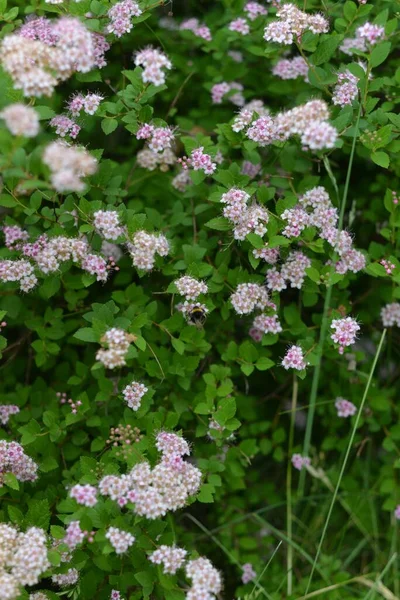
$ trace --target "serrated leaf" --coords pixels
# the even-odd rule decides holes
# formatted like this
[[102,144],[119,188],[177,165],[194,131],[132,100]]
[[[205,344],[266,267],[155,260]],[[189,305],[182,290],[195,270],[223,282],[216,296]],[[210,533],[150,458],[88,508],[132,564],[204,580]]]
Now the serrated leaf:
[[116,119],[110,118],[112,119],[103,119],[101,123],[101,125],[103,132],[107,135],[111,134],[114,130],[115,131],[118,126],[118,122]]
[[19,490],[19,483],[16,477],[13,473],[5,473],[3,476],[3,480],[5,484],[6,485],[11,488],[15,490]]
[[205,225],[208,228],[220,231],[226,231],[231,230],[232,226],[228,220],[224,217],[217,217],[208,221]]
[[381,152],[375,152],[371,154],[371,160],[376,164],[384,168],[388,168],[390,163],[390,159],[388,155],[384,152],[380,151]]

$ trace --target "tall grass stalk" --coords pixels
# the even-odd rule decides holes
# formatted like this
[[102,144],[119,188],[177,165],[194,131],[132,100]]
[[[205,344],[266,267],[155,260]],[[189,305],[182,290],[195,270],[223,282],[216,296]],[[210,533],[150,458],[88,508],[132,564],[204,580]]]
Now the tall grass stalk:
[[386,329],[384,329],[382,333],[376,353],[370,371],[368,379],[361,403],[358,409],[354,424],[345,455],[340,471],[337,483],[332,498],[327,516],[317,550],[307,585],[305,595],[307,595],[311,584],[321,551],[332,513],[347,464],[361,416],[371,383],[376,366],[383,344],[386,333]]
[[[323,349],[328,327],[328,314],[330,307],[333,286],[332,279],[334,272],[336,259],[333,259],[329,275],[329,281],[326,292],[323,309],[320,333],[316,354],[317,360],[314,371],[311,388],[309,406],[303,450],[303,455],[308,457],[310,446],[315,412],[315,408],[318,391],[321,367]],[[359,130],[359,125],[362,107],[360,103],[356,122],[354,132],[342,200],[340,204],[340,210],[338,228],[339,232],[342,230],[345,210],[349,188],[357,138]],[[302,471],[300,475],[299,488],[300,495],[303,495],[304,491],[305,471]],[[333,173],[329,167],[328,173],[331,177]],[[338,189],[335,179],[334,188]]]
[[[298,383],[297,376],[293,373],[293,384],[292,393],[291,412],[289,436],[286,482],[286,497],[287,503],[286,507],[287,521],[287,535],[289,540],[292,541],[292,466],[291,457],[293,452],[294,434],[296,412],[298,392]],[[293,548],[291,543],[287,543],[287,594],[289,597],[292,593],[293,585]]]

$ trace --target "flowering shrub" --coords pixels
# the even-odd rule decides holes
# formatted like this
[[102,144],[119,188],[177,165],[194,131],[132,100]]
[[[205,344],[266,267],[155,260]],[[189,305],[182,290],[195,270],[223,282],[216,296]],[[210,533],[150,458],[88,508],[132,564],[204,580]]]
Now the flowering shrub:
[[78,600],[210,600],[234,598],[398,598],[399,438],[397,395],[400,314],[399,209],[400,89],[398,7],[394,0],[328,2],[238,1],[166,3],[161,0],[0,0],[0,84],[1,189],[0,194],[0,600],[50,600],[65,596]]

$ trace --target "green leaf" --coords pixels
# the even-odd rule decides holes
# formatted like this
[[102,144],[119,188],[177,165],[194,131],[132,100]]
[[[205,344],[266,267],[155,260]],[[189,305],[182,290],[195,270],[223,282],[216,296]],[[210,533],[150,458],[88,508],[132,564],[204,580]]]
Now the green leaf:
[[178,354],[183,355],[185,350],[185,344],[180,340],[175,338],[171,338],[171,343],[174,348],[178,353]]
[[6,194],[0,194],[0,206],[7,207],[14,207],[18,205],[18,204],[14,198],[10,195]]
[[82,341],[87,342],[91,342],[98,343],[98,339],[93,329],[89,328],[81,328],[75,333],[73,337]]
[[333,33],[330,36],[330,37],[320,42],[316,51],[311,57],[312,63],[317,66],[322,64],[328,62],[335,53],[337,49],[343,38],[344,37]]
[[206,483],[201,486],[201,487],[199,492],[196,497],[197,500],[202,503],[213,503],[214,499],[213,495],[215,492],[215,487],[210,484]]
[[379,152],[375,152],[371,154],[371,158],[374,163],[384,168],[388,168],[390,163],[390,159],[387,153],[381,151]]
[[378,66],[385,61],[389,54],[391,49],[391,43],[387,41],[381,43],[375,47],[372,51],[369,59],[369,63],[372,68],[374,68]]
[[220,231],[226,231],[231,230],[232,226],[228,219],[224,217],[217,217],[212,219],[205,223],[205,226],[211,229],[217,230]]
[[26,525],[33,525],[47,530],[49,526],[50,518],[50,510],[49,503],[47,499],[43,499],[39,500],[34,499],[30,501],[28,512],[25,519]]
[[5,473],[3,477],[4,484],[11,488],[15,490],[19,490],[19,483],[16,477],[13,473]]
[[273,361],[266,357],[260,357],[255,364],[256,368],[259,370],[264,371],[269,369],[274,366],[275,363]]
[[118,126],[118,122],[116,119],[110,118],[112,119],[103,119],[101,123],[101,125],[103,132],[107,135],[111,134]]

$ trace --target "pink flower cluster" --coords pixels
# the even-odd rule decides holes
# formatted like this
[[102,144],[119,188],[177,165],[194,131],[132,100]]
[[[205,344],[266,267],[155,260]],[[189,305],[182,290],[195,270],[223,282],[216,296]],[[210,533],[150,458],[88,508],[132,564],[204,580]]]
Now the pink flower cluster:
[[245,4],[244,8],[244,12],[247,14],[247,18],[251,20],[252,21],[257,20],[258,16],[265,15],[267,14],[267,10],[263,5],[258,2],[254,1],[250,1]]
[[67,587],[76,584],[79,579],[79,574],[78,570],[74,568],[70,568],[66,573],[57,574],[52,576],[52,582],[55,583],[61,587]]
[[3,231],[5,238],[5,247],[12,249],[19,249],[22,247],[21,244],[15,244],[18,242],[23,242],[28,240],[29,236],[28,232],[25,231],[20,227],[16,225],[7,225],[3,227]]
[[105,536],[110,542],[117,554],[121,554],[125,553],[134,542],[135,538],[133,535],[126,531],[124,531],[115,527],[109,527],[105,535]]
[[180,31],[187,30],[192,31],[196,36],[205,40],[206,41],[211,41],[212,37],[210,29],[203,23],[200,23],[197,18],[191,18],[182,22],[179,27]]
[[104,477],[99,484],[100,493],[109,497],[123,507],[129,502],[134,503],[134,512],[149,519],[155,519],[165,515],[169,511],[174,511],[186,504],[187,498],[198,491],[201,481],[201,471],[189,463],[184,461],[182,457],[191,453],[186,441],[179,436],[168,432],[160,432],[156,439],[156,447],[161,453],[161,459],[152,470],[148,461],[136,464],[128,474],[120,476],[109,475]]
[[185,549],[175,546],[161,545],[153,552],[148,557],[151,562],[158,565],[163,564],[163,572],[166,574],[174,574],[181,568],[184,563],[187,552]]
[[301,370],[305,369],[307,367],[307,363],[305,360],[303,351],[301,347],[297,345],[291,345],[287,351],[285,356],[282,361],[282,365],[286,370],[290,369]]
[[107,240],[115,240],[124,234],[124,230],[121,226],[119,216],[117,212],[112,210],[106,211],[99,210],[94,213],[94,218],[93,222],[94,226],[99,233]]
[[85,186],[82,178],[95,173],[97,169],[97,160],[88,153],[84,147],[72,146],[60,141],[55,141],[46,146],[43,155],[43,161],[49,168],[51,172],[51,182],[55,189],[60,193],[71,191],[80,192],[84,190]]
[[126,33],[130,32],[133,26],[131,21],[133,17],[139,17],[142,13],[142,11],[134,0],[123,0],[118,2],[109,9],[107,14],[110,20],[109,24],[106,27],[107,33],[114,33],[115,36],[119,38]]
[[274,21],[267,25],[264,31],[264,40],[287,45],[291,44],[296,40],[300,40],[302,35],[306,31],[310,31],[315,34],[327,33],[329,29],[329,24],[326,18],[320,14],[311,15],[300,10],[296,5],[288,3],[283,5],[278,9],[277,14],[278,20]]
[[177,289],[180,295],[184,296],[186,300],[196,300],[198,296],[202,294],[206,294],[208,290],[207,284],[192,277],[186,275],[180,278],[174,282]]
[[333,104],[343,107],[347,105],[351,105],[353,101],[357,98],[358,94],[358,89],[357,84],[359,80],[358,77],[354,76],[348,69],[343,72],[338,74],[337,84],[334,89],[332,100]]
[[65,137],[69,135],[74,140],[78,135],[81,128],[76,122],[65,115],[57,115],[50,120],[50,126],[55,128],[55,133],[61,137]]
[[34,273],[34,267],[28,260],[18,260],[14,261],[10,260],[2,260],[0,263],[0,281],[5,282],[18,282],[20,286],[21,291],[27,292],[33,289],[37,283],[37,279]]
[[21,595],[23,586],[32,586],[37,584],[42,574],[50,568],[50,563],[47,557],[47,538],[44,530],[37,527],[29,527],[24,534],[12,526],[4,523],[0,523],[0,592],[2,600],[14,600]]
[[250,28],[248,22],[243,18],[238,18],[230,22],[229,26],[229,30],[232,31],[236,32],[244,36],[249,34],[250,30]]
[[66,534],[62,541],[68,546],[70,550],[74,550],[77,546],[81,544],[85,538],[85,532],[81,529],[79,521],[71,521],[68,525],[66,529]]
[[386,272],[388,276],[392,275],[393,272],[396,267],[397,266],[388,260],[384,259],[383,258],[380,262],[380,264],[384,267]]
[[102,95],[94,93],[88,93],[85,95],[78,93],[73,96],[69,99],[67,103],[67,107],[70,112],[74,117],[79,116],[82,110],[87,114],[92,115],[96,112],[100,104],[103,99]]
[[241,169],[241,173],[248,176],[252,179],[254,179],[260,172],[262,168],[261,163],[255,164],[249,161],[244,160],[246,161],[243,161]]
[[400,520],[400,505],[397,505],[397,506],[394,512],[395,516],[396,519]]
[[243,584],[246,584],[256,579],[257,575],[251,563],[244,563],[242,567],[243,572],[242,575],[242,580]]
[[129,349],[131,341],[134,341],[134,336],[121,329],[115,328],[110,328],[101,339],[100,342],[108,347],[106,349],[102,348],[96,353],[96,360],[100,361],[106,368],[113,369],[121,366],[125,366],[126,362],[126,355]]
[[275,65],[272,70],[272,73],[278,77],[284,80],[291,80],[296,78],[301,77],[306,81],[308,81],[308,66],[304,58],[300,56],[295,57],[286,59],[280,59]]
[[296,469],[300,471],[305,466],[311,465],[311,461],[309,457],[303,457],[302,455],[298,454],[293,454],[291,460],[292,464]]
[[254,249],[253,254],[255,258],[264,260],[266,262],[271,265],[276,264],[279,258],[280,252],[279,248],[269,248],[268,243],[266,243],[265,246],[259,249]]
[[177,160],[182,165],[183,169],[193,168],[194,171],[202,170],[206,175],[210,175],[215,172],[216,168],[216,163],[211,161],[213,160],[210,155],[203,152],[204,147],[200,147],[195,149],[191,152],[190,157],[184,157]]
[[258,308],[258,309],[263,310],[267,308],[275,308],[275,305],[269,301],[268,293],[265,287],[255,283],[243,283],[238,285],[234,293],[231,295],[230,300],[235,311],[238,315],[249,314]]
[[162,256],[163,257],[168,255],[170,248],[167,238],[162,234],[152,234],[142,230],[135,232],[133,237],[133,241],[127,243],[127,247],[135,267],[142,270],[149,271],[153,269],[155,261],[156,255]]
[[352,55],[354,49],[365,53],[368,49],[368,45],[373,46],[379,42],[380,40],[384,38],[385,32],[384,27],[379,25],[367,22],[356,29],[356,34],[354,38],[345,38],[340,48],[341,51],[348,55]]
[[192,181],[189,174],[187,170],[183,170],[179,173],[172,179],[171,184],[175,189],[182,193],[185,192],[188,187],[192,185]]
[[15,33],[6,36],[1,45],[1,58],[4,70],[12,77],[15,89],[21,89],[25,96],[50,96],[59,82],[67,79],[75,72],[87,73],[96,66],[100,67],[105,65],[104,54],[109,47],[103,36],[90,32],[79,19],[68,17],[62,17],[54,21],[50,21],[43,17],[30,19]]
[[270,333],[275,334],[282,332],[282,328],[277,314],[269,315],[262,314],[255,317],[250,332],[251,337],[257,338],[259,334],[262,338],[262,335]]
[[256,113],[259,116],[264,116],[268,115],[268,112],[261,100],[256,99],[246,104],[245,104],[238,114],[234,119],[232,127],[233,131],[237,132],[241,131],[250,125]]
[[[225,95],[229,94],[228,100],[237,106],[243,106],[245,102],[242,92],[243,91],[243,87],[240,83],[236,82],[222,82],[212,86],[211,91],[211,96],[213,104],[221,104]],[[230,92],[234,92],[233,94]]]
[[88,507],[93,507],[97,502],[97,488],[93,486],[88,484],[84,485],[77,484],[71,488],[69,493],[70,497],[75,499],[78,504]]
[[343,354],[345,348],[354,344],[356,340],[357,333],[360,329],[360,327],[355,319],[348,317],[338,319],[334,319],[331,324],[331,329],[335,330],[330,337],[335,343],[339,345],[338,349],[340,354]]
[[140,407],[142,397],[147,393],[148,389],[144,384],[133,381],[122,390],[122,394],[129,408],[136,412]]
[[287,283],[290,283],[290,287],[300,289],[302,287],[306,273],[306,269],[311,266],[311,260],[300,251],[293,251],[288,256],[280,271],[275,267],[267,271],[266,278],[266,286],[273,291],[281,291],[287,288]]
[[20,103],[16,103],[6,106],[0,113],[0,118],[4,120],[6,126],[11,133],[16,136],[23,136],[29,138],[34,137],[38,134],[40,129],[39,120],[39,115],[33,108]]
[[136,134],[136,139],[144,139],[148,140],[148,147],[154,152],[162,152],[167,149],[171,148],[171,145],[174,139],[174,135],[172,130],[168,127],[156,127],[150,124],[146,123],[139,128]]
[[[345,231],[339,231],[337,228],[338,216],[337,210],[333,205],[324,187],[320,186],[310,189],[303,195],[299,197],[299,203],[290,209],[286,209],[280,217],[288,223],[282,233],[287,237],[298,237],[305,228],[309,226],[316,227],[319,231],[320,237],[328,242],[335,250],[339,255],[339,260],[335,266],[337,272],[343,274],[349,271],[356,273],[365,267],[365,259],[362,253],[354,249],[351,236]],[[276,277],[276,274],[269,272],[271,276]]]
[[231,221],[234,226],[234,238],[238,240],[244,240],[249,233],[255,233],[262,237],[266,233],[267,229],[266,225],[269,220],[268,211],[264,208],[255,202],[249,205],[248,204],[250,197],[248,193],[243,190],[236,188],[231,188],[228,192],[224,193],[221,198],[221,203],[226,205],[223,210],[223,215]]
[[62,404],[69,404],[71,408],[71,413],[73,414],[77,414],[79,408],[82,404],[83,403],[79,400],[75,402],[70,398],[67,399],[67,393],[65,392],[57,392],[57,396],[60,400],[61,405]]
[[14,441],[8,442],[4,440],[0,440],[0,487],[2,487],[4,483],[4,474],[8,473],[12,473],[19,481],[23,482],[27,481],[34,482],[38,477],[37,472],[38,466],[30,457],[26,455],[21,445]]
[[400,303],[394,302],[386,305],[382,308],[381,312],[381,316],[382,322],[384,327],[391,327],[395,326],[400,327]]
[[175,164],[177,161],[177,157],[171,149],[167,149],[162,152],[155,152],[147,148],[144,148],[137,153],[136,157],[138,165],[142,168],[152,171],[158,167],[162,172],[168,171],[170,166]]
[[186,600],[198,600],[202,599],[207,600],[214,600],[214,595],[218,595],[222,589],[222,579],[220,574],[217,569],[213,566],[210,560],[204,557],[200,557],[190,561],[186,564],[185,571],[187,577],[192,580],[192,586],[186,594]]
[[232,127],[235,132],[248,127],[246,134],[249,139],[256,142],[263,147],[271,144],[275,141],[285,141],[293,135],[299,135],[304,150],[309,149],[314,151],[319,150],[333,148],[337,138],[337,130],[327,122],[329,111],[325,102],[321,100],[311,100],[305,104],[272,117],[267,114],[251,122],[253,114],[245,107],[235,119]]
[[335,405],[337,412],[338,417],[347,418],[354,415],[357,411],[357,407],[351,402],[338,396],[335,401]]
[[12,414],[13,415],[18,414],[20,411],[19,407],[15,405],[0,405],[0,421],[3,425],[7,424]]
[[150,46],[138,52],[134,56],[134,61],[136,66],[142,66],[144,69],[142,75],[142,79],[144,83],[151,83],[156,86],[162,86],[165,82],[165,73],[163,69],[168,70],[172,68],[172,64],[166,55],[159,50]]

